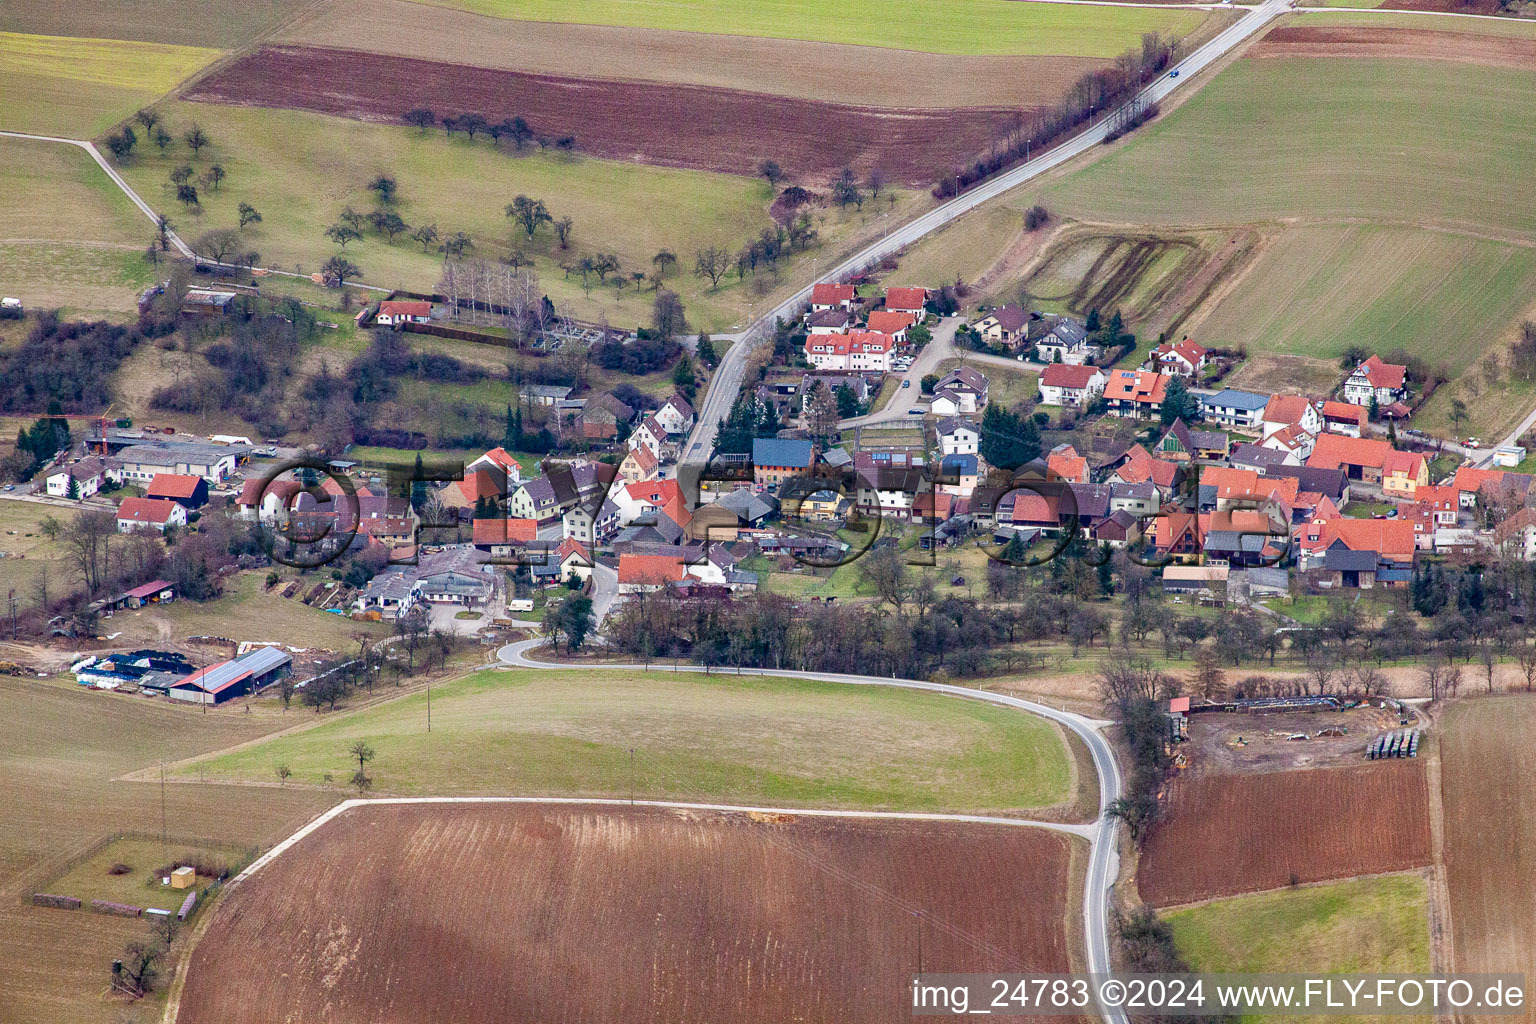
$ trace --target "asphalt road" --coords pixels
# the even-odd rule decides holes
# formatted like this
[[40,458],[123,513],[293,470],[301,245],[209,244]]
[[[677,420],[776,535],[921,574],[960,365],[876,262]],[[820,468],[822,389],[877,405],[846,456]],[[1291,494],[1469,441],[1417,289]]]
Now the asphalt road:
[[[945,202],[901,226],[820,275],[825,280],[839,280],[910,245],[972,209],[1102,144],[1112,119],[1107,116],[1079,134],[1036,157]],[[769,337],[776,319],[792,320],[807,301],[812,287],[808,284],[751,324],[723,360],[684,451],[684,461],[703,461],[711,453],[718,426],[735,401],[752,348]],[[1160,101],[1291,8],[1291,0],[1265,0],[1148,86],[1138,96],[1137,101]]]
[[[1108,723],[1019,698],[963,687],[916,680],[854,675],[777,670],[741,669],[740,674],[788,677],[854,685],[887,686],[926,691],[988,702],[1045,717],[1072,731],[1086,744],[1092,756],[1099,784],[1099,816],[1084,833],[1092,847],[1084,887],[1084,920],[1088,973],[1110,972],[1109,891],[1119,875],[1118,820],[1104,814],[1106,807],[1121,795],[1122,777],[1111,749],[1100,729]],[[545,641],[536,638],[506,645],[496,653],[502,663],[523,668],[558,669],[571,667],[527,658],[527,651]],[[637,664],[603,665],[607,668],[675,672],[705,672],[704,667],[656,662],[648,666]],[[1124,1013],[1116,1008],[1105,1012],[1106,1024],[1128,1024]]]

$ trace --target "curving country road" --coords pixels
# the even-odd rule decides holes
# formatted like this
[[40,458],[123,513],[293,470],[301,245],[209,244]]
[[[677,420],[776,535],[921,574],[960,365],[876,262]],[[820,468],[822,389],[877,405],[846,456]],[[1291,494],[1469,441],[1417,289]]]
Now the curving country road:
[[[1072,731],[1088,746],[1099,782],[1099,815],[1085,833],[1091,852],[1084,885],[1084,921],[1087,974],[1110,973],[1109,892],[1119,875],[1118,821],[1105,813],[1107,806],[1121,795],[1122,778],[1111,749],[1100,729],[1109,723],[1023,699],[964,687],[918,680],[786,670],[740,669],[739,674],[785,677],[855,685],[898,687],[978,700],[1035,714],[1055,722]],[[497,651],[498,661],[516,668],[568,669],[572,666],[529,659],[526,652],[545,642],[537,638],[506,645]],[[605,664],[603,668],[682,672],[706,672],[703,666],[656,664]],[[1120,1008],[1107,1008],[1104,1013],[1105,1024],[1129,1024]]]
[[[972,209],[1100,145],[1108,132],[1112,117],[1106,116],[1079,134],[1059,144],[1039,156],[993,178],[937,206],[868,245],[821,276],[826,280],[840,280],[910,245]],[[683,462],[703,462],[711,454],[718,427],[736,401],[751,351],[770,334],[776,319],[792,320],[809,298],[812,285],[805,286],[751,324],[723,357],[684,449]],[[1290,9],[1292,0],[1265,0],[1142,90],[1133,102],[1160,101]]]

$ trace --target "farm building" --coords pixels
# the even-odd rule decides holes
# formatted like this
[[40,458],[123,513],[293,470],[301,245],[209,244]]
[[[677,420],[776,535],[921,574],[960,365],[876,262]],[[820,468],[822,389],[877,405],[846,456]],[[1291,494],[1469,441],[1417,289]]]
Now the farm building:
[[185,317],[218,317],[227,315],[236,297],[237,292],[200,288],[188,289],[180,309],[181,315]]
[[253,650],[242,656],[212,665],[187,676],[170,687],[169,696],[174,699],[203,704],[220,704],[230,699],[253,692],[277,680],[291,663],[291,656],[277,647],[264,647]]
[[207,483],[202,477],[190,474],[156,474],[151,480],[146,490],[146,497],[153,499],[161,499],[174,501],[190,511],[202,508],[208,502],[208,490]]

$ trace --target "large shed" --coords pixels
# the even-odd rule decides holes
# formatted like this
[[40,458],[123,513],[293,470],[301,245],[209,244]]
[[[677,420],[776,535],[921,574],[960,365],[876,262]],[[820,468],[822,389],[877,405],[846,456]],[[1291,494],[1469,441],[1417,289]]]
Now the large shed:
[[291,656],[277,647],[263,647],[251,651],[237,658],[212,665],[184,678],[170,688],[169,695],[174,699],[203,704],[219,704],[238,696],[253,692],[276,680],[291,663]]

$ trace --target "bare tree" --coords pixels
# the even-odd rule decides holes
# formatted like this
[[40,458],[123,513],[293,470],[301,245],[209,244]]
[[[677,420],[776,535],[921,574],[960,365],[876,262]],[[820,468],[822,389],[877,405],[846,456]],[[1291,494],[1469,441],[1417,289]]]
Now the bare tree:
[[112,541],[117,532],[116,515],[110,510],[90,510],[81,512],[62,529],[61,537],[89,594],[95,594],[104,585],[109,574]]
[[709,246],[696,252],[694,275],[710,280],[711,288],[718,288],[719,283],[732,266],[732,255],[722,248],[717,246]]

